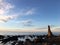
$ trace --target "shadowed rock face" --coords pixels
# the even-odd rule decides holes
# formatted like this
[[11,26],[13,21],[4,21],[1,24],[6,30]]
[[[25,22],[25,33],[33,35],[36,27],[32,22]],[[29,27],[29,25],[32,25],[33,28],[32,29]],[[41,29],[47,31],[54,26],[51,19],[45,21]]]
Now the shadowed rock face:
[[48,24],[48,38],[51,38],[53,35],[50,29],[50,26]]

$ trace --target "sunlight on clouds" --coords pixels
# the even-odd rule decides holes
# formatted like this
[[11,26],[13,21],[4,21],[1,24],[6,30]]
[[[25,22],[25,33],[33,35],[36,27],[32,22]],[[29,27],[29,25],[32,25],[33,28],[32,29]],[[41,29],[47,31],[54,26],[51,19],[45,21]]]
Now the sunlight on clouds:
[[5,0],[0,0],[0,22],[6,22],[18,16],[14,15],[4,15],[8,13],[7,12],[11,11],[9,10],[15,7],[13,6],[15,5],[13,5],[9,3],[4,1]]
[[6,14],[5,10],[1,9],[0,10],[0,15],[4,14],[5,12]]
[[0,0],[0,15],[3,15],[9,11],[10,11],[10,9],[14,8],[14,5],[11,4],[4,1],[5,0]]
[[[21,16],[28,15],[32,15],[34,13],[34,9],[30,9],[26,10],[28,9],[22,11],[17,14],[16,12],[14,16],[13,14],[11,15],[4,15],[7,14],[10,10],[11,9],[15,8],[13,7],[15,6],[10,3],[6,2],[3,0],[1,0],[0,3],[0,22],[6,22],[12,19],[18,18],[16,17],[20,15]],[[26,24],[27,26],[26,22],[27,23],[32,21],[24,21],[24,26]]]
[[[23,11],[18,13],[19,14],[15,13],[15,15],[11,14],[13,15],[4,15],[7,14],[10,10],[11,9],[15,8],[13,7],[15,6],[10,3],[3,1],[5,0],[0,0],[0,22],[6,22],[12,19],[18,18],[16,17],[18,16],[21,15],[19,16],[23,15],[21,16],[28,15],[32,15],[34,13],[34,9],[24,10]],[[30,21],[26,22],[25,20],[24,24],[28,23]],[[16,15],[17,15],[17,16],[16,16]]]
[[14,19],[18,17],[18,15],[8,15],[10,16],[1,15],[0,18],[0,22],[6,22],[10,20]]

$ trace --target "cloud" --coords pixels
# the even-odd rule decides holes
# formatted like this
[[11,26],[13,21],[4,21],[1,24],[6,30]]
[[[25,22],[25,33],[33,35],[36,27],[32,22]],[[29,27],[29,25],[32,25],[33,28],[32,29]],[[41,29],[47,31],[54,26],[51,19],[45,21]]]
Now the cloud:
[[15,18],[16,17],[18,16],[14,15],[4,15],[7,14],[10,10],[11,9],[15,8],[13,7],[15,6],[10,3],[4,1],[6,0],[0,0],[0,22],[6,22],[10,20]]
[[0,22],[6,22],[10,20],[14,19],[18,17],[18,15],[10,15],[8,16],[4,15],[0,15]]
[[22,21],[22,24],[25,26],[31,26],[32,22],[31,20],[24,20],[26,21]]
[[[18,11],[18,15],[17,13],[10,15],[8,14],[12,8],[13,10],[15,6],[13,4],[9,3],[4,0],[0,0],[0,22],[8,22],[10,20],[17,18],[19,15],[19,19],[21,16],[31,15],[34,14],[35,10],[36,9],[31,8],[33,9],[25,9],[19,12]],[[21,22],[26,26],[31,26],[31,20],[26,20],[24,21]],[[16,10],[17,10],[17,9],[16,8]],[[9,15],[6,15],[7,14]]]
[[16,22],[18,24],[22,24],[24,26],[34,26],[32,24],[32,20],[30,19],[26,20],[24,20]]
[[26,11],[25,15],[30,15],[34,14],[35,9],[31,9],[27,11]]
[[35,13],[35,9],[31,8],[33,9],[24,9],[23,11],[23,9],[18,13],[23,16],[24,15],[31,15]]
[[11,4],[4,1],[5,0],[0,0],[0,15],[2,15],[10,11],[10,9],[14,8],[14,5]]

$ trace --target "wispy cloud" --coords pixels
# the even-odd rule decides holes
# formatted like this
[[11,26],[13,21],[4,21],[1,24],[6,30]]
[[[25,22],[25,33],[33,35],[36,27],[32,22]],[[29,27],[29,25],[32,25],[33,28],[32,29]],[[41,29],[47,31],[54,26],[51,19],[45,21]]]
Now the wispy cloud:
[[30,19],[26,20],[18,21],[17,24],[22,24],[24,26],[33,26],[32,23],[33,21]]
[[23,9],[18,13],[23,16],[24,15],[33,15],[35,13],[35,9],[33,8],[29,9],[24,9],[23,11]]
[[10,20],[14,19],[18,17],[18,15],[10,15],[6,16],[4,15],[0,15],[0,22],[6,22]]
[[[23,8],[20,12],[10,15],[7,13],[10,12],[11,9],[14,9],[15,5],[14,5],[10,3],[4,1],[6,0],[0,0],[0,22],[6,22],[13,19],[17,18],[18,15],[19,17],[20,19],[20,17],[26,15],[24,16],[29,15],[30,15],[34,14],[35,10],[34,8],[30,9],[24,9],[23,11]],[[26,20],[24,21],[21,22],[26,26],[31,26],[31,20]],[[9,15],[6,15],[7,14]]]
[[23,23],[22,24],[25,26],[32,26],[32,21],[30,20],[25,20],[21,22]]
[[35,9],[29,9],[31,10],[27,10],[25,13],[25,15],[31,15],[35,13]]
[[4,1],[5,0],[0,0],[0,15],[4,15],[6,13],[10,11],[10,9],[14,8],[14,5],[13,5],[9,3]]
[[9,3],[4,1],[5,0],[0,0],[0,22],[6,22],[18,16],[14,15],[4,15],[7,14],[10,10],[11,9],[15,8],[13,7],[15,6]]

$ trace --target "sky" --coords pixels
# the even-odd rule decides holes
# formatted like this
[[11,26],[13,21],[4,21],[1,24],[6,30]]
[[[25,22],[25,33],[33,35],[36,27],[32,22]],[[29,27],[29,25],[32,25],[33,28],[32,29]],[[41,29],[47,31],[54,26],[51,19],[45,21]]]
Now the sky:
[[[38,30],[43,31],[43,29],[46,29],[49,24],[51,27],[55,27],[53,29],[59,29],[60,27],[60,0],[0,0],[0,30],[3,31],[1,30],[6,31],[10,31],[8,30],[13,31],[21,31],[21,30],[25,31],[26,30],[31,31],[32,30],[37,31]],[[60,30],[58,30],[58,31],[59,31]]]

